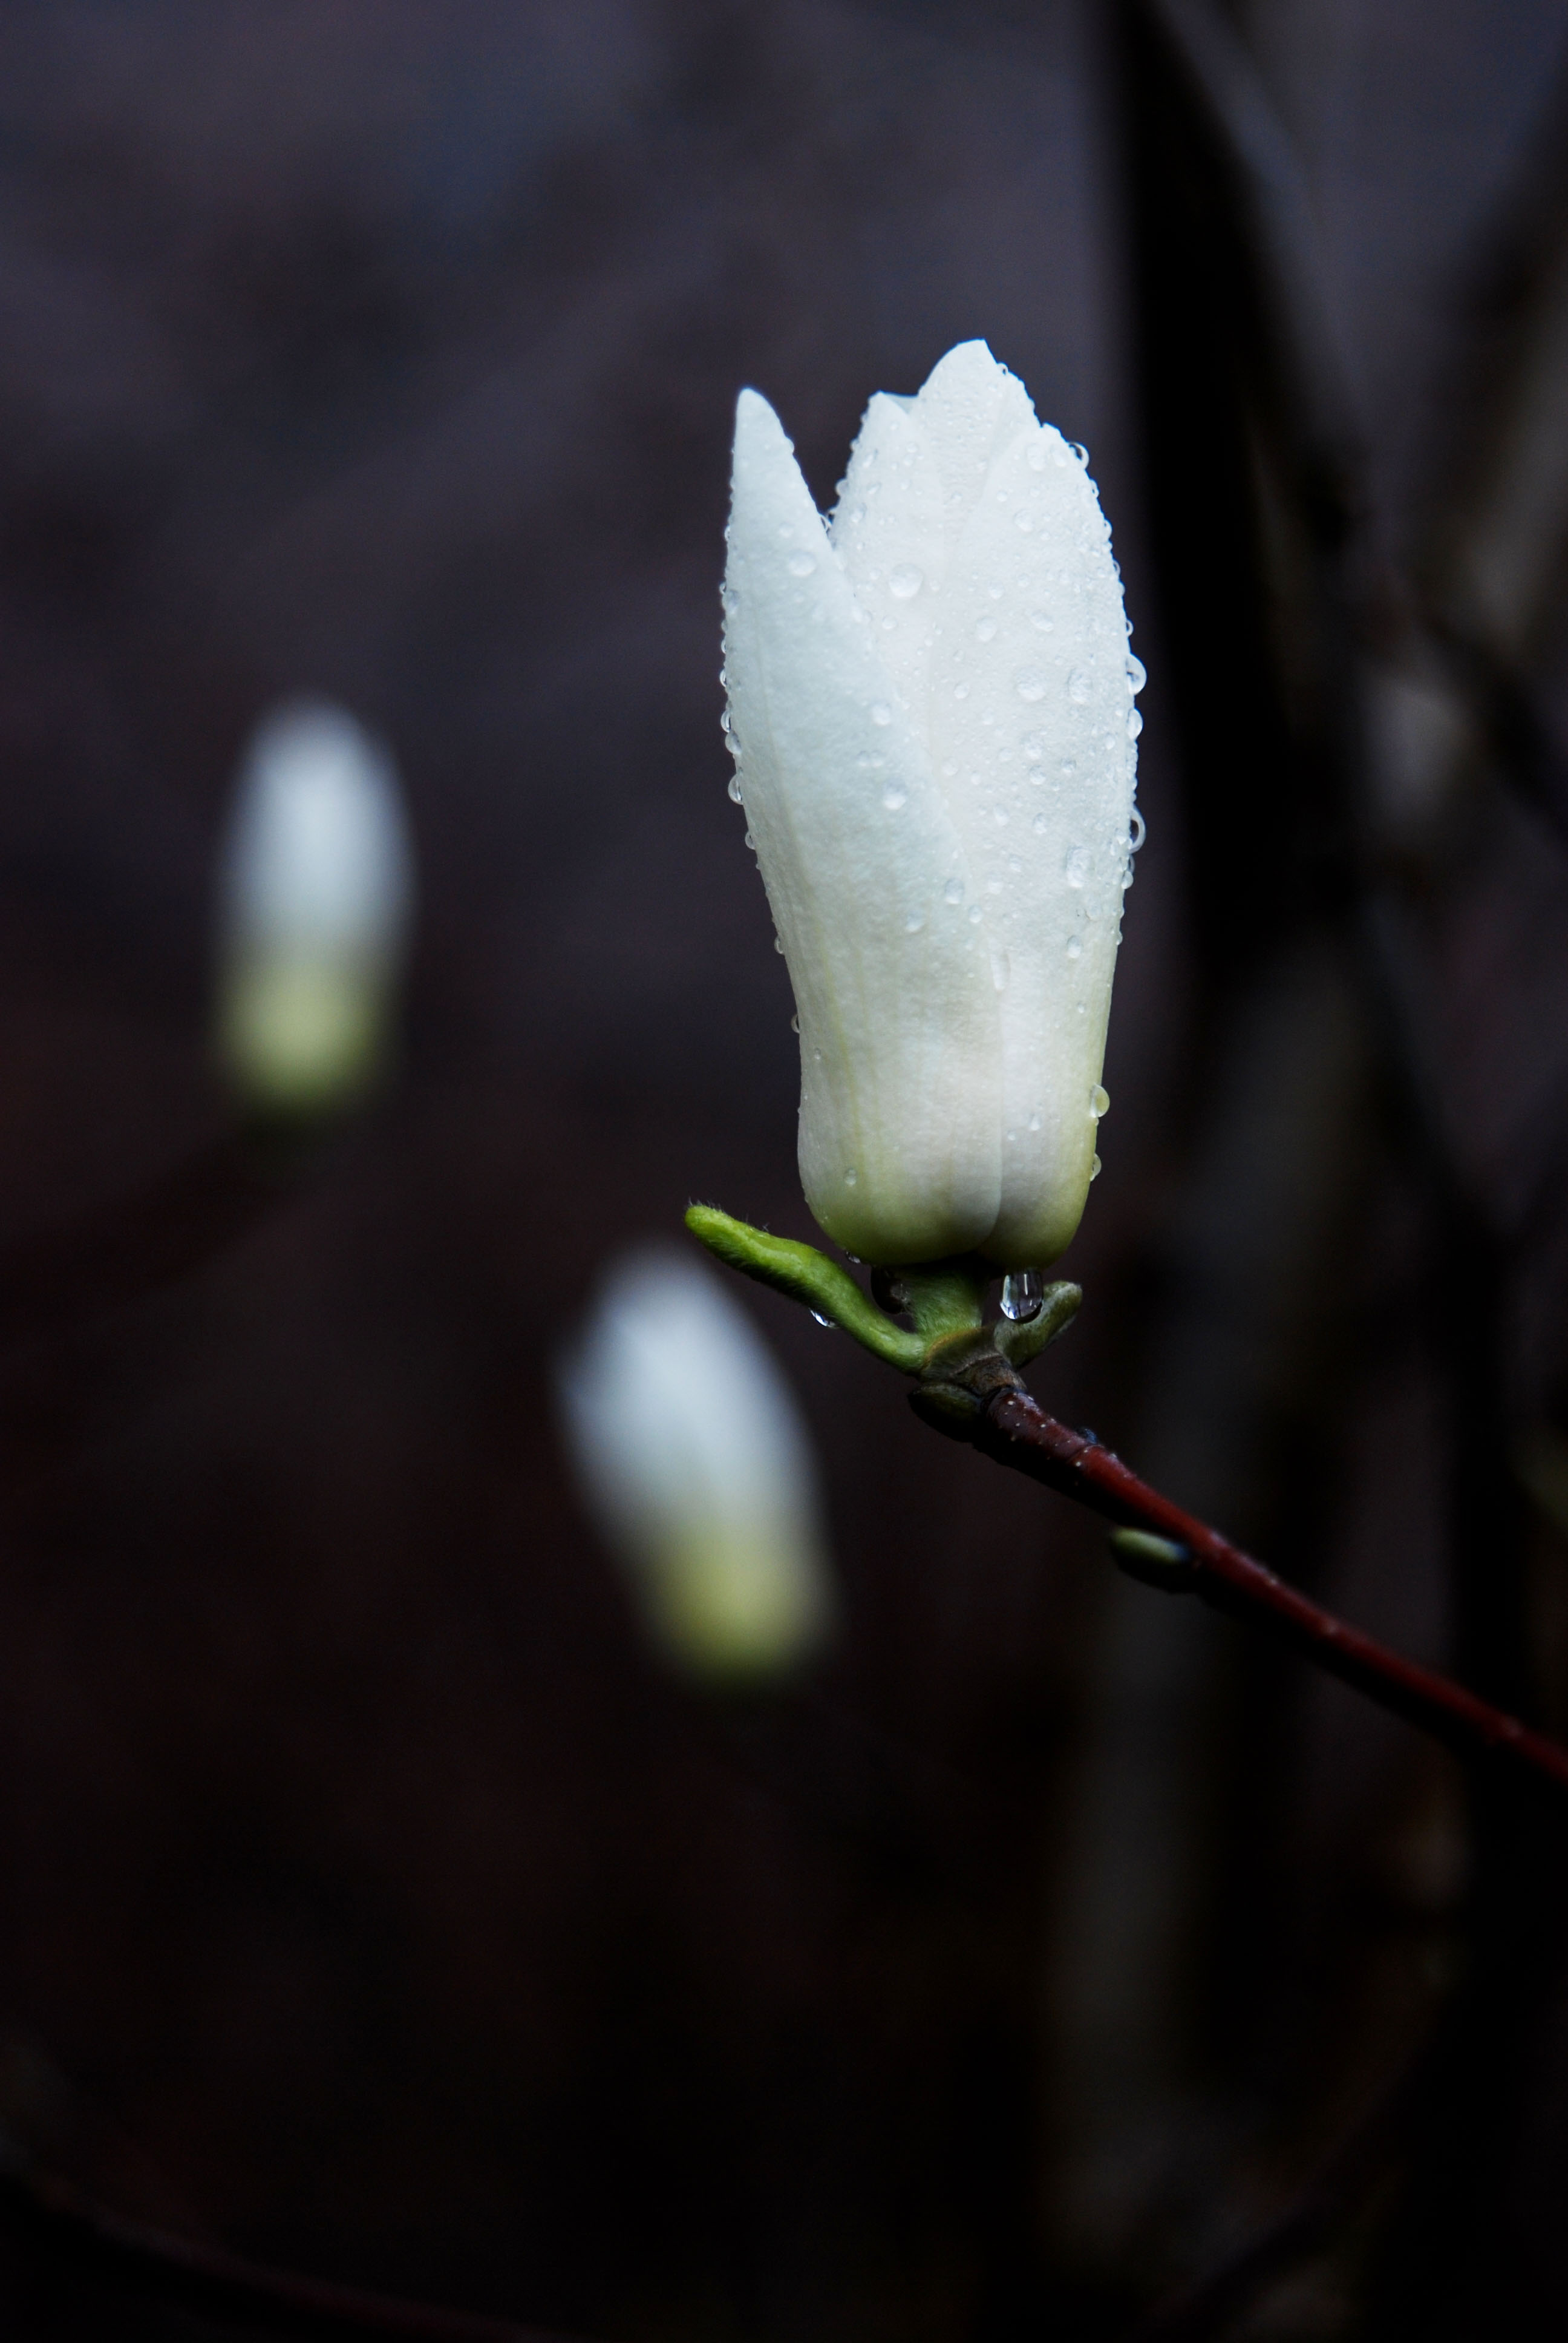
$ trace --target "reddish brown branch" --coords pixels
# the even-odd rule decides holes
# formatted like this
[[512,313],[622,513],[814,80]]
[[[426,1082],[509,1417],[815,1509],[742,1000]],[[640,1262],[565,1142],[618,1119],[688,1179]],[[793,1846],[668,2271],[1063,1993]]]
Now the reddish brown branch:
[[1151,1487],[1091,1434],[1075,1431],[1047,1415],[1028,1394],[1014,1388],[992,1391],[970,1437],[986,1453],[1093,1509],[1112,1522],[1171,1542],[1184,1550],[1181,1559],[1133,1573],[1171,1592],[1191,1592],[1212,1607],[1258,1627],[1466,1757],[1490,1760],[1568,1799],[1568,1751],[1442,1675],[1400,1655],[1312,1602],[1213,1530]]
[[0,2171],[0,2225],[73,2270],[99,2277],[254,2328],[260,2318],[270,2333],[304,2335],[354,2334],[425,2338],[425,2343],[549,2343],[538,2331],[507,2320],[402,2300],[254,2263],[209,2245],[160,2231],[108,2212],[60,2179]]

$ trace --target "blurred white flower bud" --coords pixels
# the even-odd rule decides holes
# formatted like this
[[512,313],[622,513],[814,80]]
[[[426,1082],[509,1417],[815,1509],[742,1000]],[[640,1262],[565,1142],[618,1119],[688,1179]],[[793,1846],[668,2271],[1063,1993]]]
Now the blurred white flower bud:
[[226,856],[220,910],[219,1051],[229,1077],[248,1106],[262,1112],[319,1114],[348,1104],[373,1082],[383,1062],[413,902],[413,857],[396,772],[387,751],[347,712],[324,703],[297,702],[269,713],[252,739],[242,768]]
[[872,397],[829,525],[820,518],[774,410],[753,390],[739,401],[724,606],[729,745],[797,1003],[801,1053],[800,1169],[809,1204],[825,1232],[862,1260],[904,1265],[976,1249],[1003,1270],[1034,1270],[1055,1259],[1074,1232],[1096,1168],[1096,1125],[1109,1102],[1100,1082],[1123,894],[1140,830],[1132,808],[1140,665],[1129,654],[1120,578],[1084,456],[1036,417],[1025,389],[977,340],[950,351],[916,397]]
[[564,1423],[586,1500],[630,1576],[652,1633],[669,1658],[698,1677],[757,1680],[785,1672],[822,1646],[831,1627],[833,1604],[809,1436],[779,1369],[744,1311],[698,1259],[656,1248],[629,1253],[610,1268],[591,1316],[560,1364],[558,1383]]

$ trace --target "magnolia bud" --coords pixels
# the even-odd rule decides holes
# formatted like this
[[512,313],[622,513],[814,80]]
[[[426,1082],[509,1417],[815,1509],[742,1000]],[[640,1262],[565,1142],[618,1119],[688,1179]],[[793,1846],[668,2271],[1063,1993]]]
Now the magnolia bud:
[[820,519],[776,415],[755,391],[739,399],[724,604],[728,729],[745,810],[795,992],[801,1047],[800,1168],[808,1202],[826,1233],[862,1260],[904,1265],[976,1249],[1003,1270],[1043,1267],[1070,1242],[1095,1172],[1102,1060],[1123,893],[1130,878],[1140,665],[1129,656],[1120,578],[1085,458],[1036,417],[1022,386],[974,341],[945,357],[917,397],[871,399],[830,524]]
[[264,719],[246,753],[227,850],[221,904],[218,1043],[221,1056],[238,1094],[260,1113],[317,1114],[348,1104],[374,1081],[386,1055],[392,1003],[401,967],[412,902],[412,857],[396,773],[387,751],[350,716],[330,705],[303,702],[283,707]]
[[809,1436],[779,1368],[744,1312],[698,1259],[654,1249],[628,1255],[611,1269],[593,1313],[563,1362],[558,1377],[564,1423],[586,1499],[628,1572],[655,1638],[678,1665],[700,1677],[756,1679],[787,1670],[822,1645],[833,1609]]

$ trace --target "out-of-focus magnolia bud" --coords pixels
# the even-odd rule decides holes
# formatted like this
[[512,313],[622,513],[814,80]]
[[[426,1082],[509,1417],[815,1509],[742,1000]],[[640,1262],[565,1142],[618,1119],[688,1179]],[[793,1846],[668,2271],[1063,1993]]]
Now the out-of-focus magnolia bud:
[[976,340],[950,352],[916,397],[872,397],[830,523],[821,520],[774,410],[753,390],[739,399],[724,605],[728,728],[736,777],[795,994],[801,1046],[800,1168],[808,1202],[826,1232],[861,1260],[905,1265],[975,1249],[1007,1271],[1050,1262],[1073,1235],[1094,1171],[1103,1053],[1123,894],[1141,828],[1132,808],[1141,666],[1129,654],[1121,583],[1084,455],[1037,419],[1024,387]]
[[809,1436],[781,1373],[747,1315],[699,1261],[658,1248],[629,1253],[610,1269],[591,1315],[559,1367],[563,1418],[585,1497],[630,1576],[652,1633],[668,1655],[687,1672],[708,1678],[755,1680],[783,1673],[821,1647],[831,1626],[833,1604]]
[[242,1100],[258,1113],[307,1117],[349,1105],[372,1084],[384,1061],[412,905],[412,857],[397,776],[387,750],[348,714],[326,703],[297,702],[266,716],[251,741],[242,769],[227,851],[221,903],[218,1042],[223,1063]]

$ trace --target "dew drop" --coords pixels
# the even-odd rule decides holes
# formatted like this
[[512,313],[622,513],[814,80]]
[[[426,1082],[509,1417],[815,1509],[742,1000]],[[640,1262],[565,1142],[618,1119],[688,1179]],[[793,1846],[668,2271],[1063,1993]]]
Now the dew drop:
[[1081,939],[1076,935],[1070,938],[1066,949],[1066,956],[1070,961],[1075,961],[1081,957],[1082,949]]
[[882,790],[881,802],[885,809],[891,811],[899,811],[907,803],[907,792],[898,782],[890,782]]
[[1127,736],[1130,740],[1136,740],[1144,728],[1144,719],[1141,714],[1136,708],[1129,709],[1126,719],[1126,727]]
[[786,565],[789,574],[794,577],[803,578],[816,572],[818,565],[815,557],[801,549],[790,555]]
[[1037,630],[1047,634],[1054,630],[1054,621],[1050,613],[1042,609],[1037,609],[1030,612],[1030,625]]
[[869,711],[872,723],[879,727],[890,725],[892,719],[892,712],[889,704],[884,701],[879,700],[869,703]]
[[1041,1117],[1037,1111],[1030,1116],[1028,1127],[1031,1132],[1038,1132],[1041,1127]]
[[975,629],[976,638],[982,642],[989,642],[994,639],[998,631],[997,620],[987,616],[978,621]]
[[823,1327],[830,1330],[833,1326],[834,1322],[830,1318],[814,1309],[810,1309],[809,1314],[815,1322]]
[[1037,669],[1021,669],[1016,679],[1015,687],[1019,696],[1027,702],[1036,702],[1043,699],[1048,689],[1049,679],[1042,671]]
[[1130,691],[1134,697],[1141,692],[1147,682],[1147,671],[1142,662],[1134,655],[1128,653],[1126,671]]
[[731,801],[738,805],[743,804],[743,790],[739,772],[731,775],[727,786],[727,793]]
[[756,840],[751,830],[748,829],[745,833],[743,842],[749,850],[756,850]]
[[890,572],[888,582],[890,592],[894,598],[902,601],[910,600],[917,595],[924,580],[921,569],[914,563],[903,563],[895,567]]
[[1147,833],[1146,822],[1141,810],[1134,806],[1131,817],[1129,840],[1129,848],[1131,854],[1137,854],[1144,844]]
[[1099,1177],[1102,1167],[1100,1157],[1097,1152],[1092,1156],[1090,1175],[1091,1182]]
[[1042,809],[1034,816],[1031,825],[1032,831],[1038,835],[1044,835],[1049,827],[1049,817],[1046,811]]
[[953,695],[954,699],[960,701],[966,700],[970,696],[970,686],[964,682],[960,682],[954,687]]
[[799,1036],[800,1030],[798,1012],[791,1015],[789,1021],[789,1030]]
[[971,925],[978,925],[982,919],[982,910],[980,905],[977,903],[970,906],[966,916]]
[[1040,788],[1044,786],[1047,777],[1043,767],[1036,766],[1030,768],[1027,775],[1028,781],[1032,787]]
[[1038,1270],[1010,1272],[1004,1279],[1000,1304],[1003,1315],[1015,1323],[1028,1322],[1039,1315],[1043,1303],[1043,1277]]
[[905,932],[913,935],[922,930],[925,925],[924,914],[918,912],[911,912],[906,919],[904,924]]
[[1072,453],[1081,466],[1087,467],[1090,460],[1089,452],[1086,447],[1081,443],[1070,443]]
[[1020,508],[1013,514],[1013,523],[1016,529],[1024,534],[1032,532],[1034,524],[1032,517],[1028,511]]
[[1069,675],[1067,686],[1069,699],[1074,705],[1082,705],[1087,703],[1091,696],[1091,679],[1086,671],[1081,669],[1074,669]]
[[961,902],[964,892],[964,883],[960,878],[953,877],[947,881],[943,889],[944,900],[948,904],[955,906]]
[[1047,753],[1049,744],[1045,734],[1038,729],[1024,735],[1020,742],[1021,751],[1026,758],[1033,759],[1043,758]]
[[846,1186],[853,1188],[858,1182],[858,1172],[854,1166],[847,1168],[844,1174],[844,1180]]
[[1029,448],[1027,458],[1030,468],[1037,472],[1042,472],[1046,468],[1047,459],[1046,449],[1043,437],[1035,440]]
[[1091,858],[1088,850],[1081,845],[1071,849],[1065,859],[1064,875],[1068,887],[1081,890],[1085,885],[1089,873]]
[[998,948],[991,952],[991,979],[994,990],[999,993],[1005,990],[1010,973],[1010,961],[1007,950]]
[[1096,1086],[1091,1092],[1090,1110],[1091,1118],[1097,1121],[1102,1118],[1109,1110],[1111,1102],[1108,1092],[1101,1086]]
[[777,953],[783,956],[785,949],[781,940],[776,936],[774,942],[774,948]]

